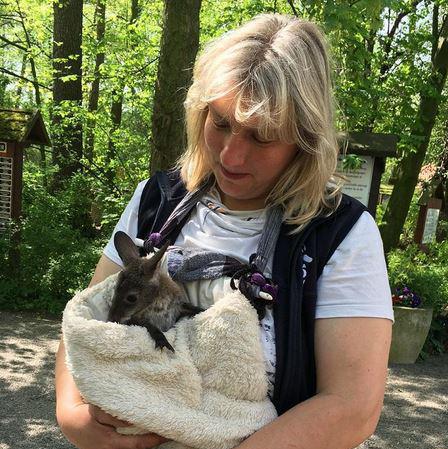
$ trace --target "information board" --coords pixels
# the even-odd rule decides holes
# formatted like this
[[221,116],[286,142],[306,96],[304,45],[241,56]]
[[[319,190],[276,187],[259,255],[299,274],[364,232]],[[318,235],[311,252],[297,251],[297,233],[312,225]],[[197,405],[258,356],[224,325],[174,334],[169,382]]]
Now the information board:
[[346,177],[347,181],[342,190],[346,194],[355,198],[366,206],[368,206],[373,174],[374,162],[374,156],[359,156],[362,162],[361,167],[355,170],[343,170],[342,167],[343,156],[341,155],[338,159],[338,166],[337,171]]
[[436,232],[440,209],[428,208],[427,211],[422,240],[422,243],[425,244],[429,243],[435,240]]

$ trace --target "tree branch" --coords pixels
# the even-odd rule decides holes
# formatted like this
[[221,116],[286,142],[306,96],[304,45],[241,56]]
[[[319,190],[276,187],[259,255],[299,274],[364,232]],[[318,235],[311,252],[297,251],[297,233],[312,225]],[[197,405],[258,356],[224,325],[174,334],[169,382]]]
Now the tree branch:
[[392,27],[386,36],[384,48],[385,58],[384,57],[385,62],[381,65],[380,72],[380,82],[384,81],[388,72],[389,72],[391,68],[391,64],[389,58],[392,46],[393,40],[398,29],[400,24],[405,17],[417,8],[418,4],[422,3],[422,0],[414,0],[410,6],[408,10],[400,12],[396,18]]
[[294,16],[299,17],[298,13],[294,5],[294,4],[293,0],[288,0],[288,4],[290,5],[293,12]]
[[443,66],[446,71],[446,60],[448,60],[448,15],[444,16],[440,31],[433,29],[434,37],[433,47],[435,48],[434,55],[432,60],[434,68],[437,70]]
[[[119,196],[123,196],[123,192],[118,185],[108,179],[104,167],[102,167],[93,162],[88,161],[95,168],[93,169],[82,161],[79,161],[80,166],[88,172],[91,176],[95,178],[103,185],[115,191]],[[51,148],[48,149],[44,148],[43,152],[50,156],[53,154]],[[40,150],[36,144],[33,144],[26,148],[28,150],[31,148],[35,148]]]
[[21,50],[26,52],[27,50],[27,48],[23,46],[16,42],[11,41],[3,36],[0,36],[0,40],[1,40],[7,44],[11,45]]
[[0,72],[23,80],[30,83],[34,85],[36,84],[41,87],[47,90],[51,91],[51,88],[48,87],[39,83],[36,83],[32,80],[10,71],[4,68],[0,67]]
[[[34,59],[31,55],[29,58],[33,79],[33,84],[35,91],[36,104],[39,108],[41,105],[41,97],[37,75],[36,67]],[[25,36],[26,42],[28,49],[31,49],[32,44],[31,43],[31,39],[26,26],[25,21],[25,17],[21,9],[19,1],[20,0],[16,0],[17,7],[19,16],[21,20],[22,28],[24,32]]]

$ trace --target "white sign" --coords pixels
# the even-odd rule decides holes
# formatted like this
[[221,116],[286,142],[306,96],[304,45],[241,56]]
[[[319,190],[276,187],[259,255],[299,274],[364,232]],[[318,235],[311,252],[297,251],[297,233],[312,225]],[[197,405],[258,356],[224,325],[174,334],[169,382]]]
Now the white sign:
[[2,223],[4,223],[7,219],[11,218],[12,200],[12,174],[13,170],[12,163],[12,158],[4,157],[0,157],[0,228],[2,227]]
[[367,207],[368,205],[373,174],[374,160],[374,156],[359,156],[362,162],[361,167],[355,170],[343,170],[342,167],[343,156],[341,154],[338,159],[338,163],[337,172],[343,175],[348,179],[342,190],[346,194],[355,198]]
[[425,244],[429,243],[435,240],[437,226],[440,210],[432,208],[428,208],[427,211],[422,240],[422,243]]

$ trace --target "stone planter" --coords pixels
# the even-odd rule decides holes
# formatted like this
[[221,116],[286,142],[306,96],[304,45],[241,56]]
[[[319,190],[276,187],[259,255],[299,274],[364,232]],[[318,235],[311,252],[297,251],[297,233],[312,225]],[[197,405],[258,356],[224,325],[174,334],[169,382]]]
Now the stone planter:
[[392,340],[391,349],[389,357],[389,363],[393,363],[410,364],[415,363],[423,346],[429,331],[431,323],[433,311],[432,309],[416,308],[398,306],[394,306],[394,310],[395,322],[393,326]]

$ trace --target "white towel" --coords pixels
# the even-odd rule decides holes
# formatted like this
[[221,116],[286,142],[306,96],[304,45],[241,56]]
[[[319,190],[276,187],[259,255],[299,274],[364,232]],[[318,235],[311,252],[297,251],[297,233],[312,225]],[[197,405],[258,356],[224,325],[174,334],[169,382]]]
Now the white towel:
[[153,432],[173,440],[160,446],[164,448],[226,449],[234,447],[254,432],[277,417],[274,406],[267,397],[267,380],[259,333],[259,324],[256,312],[239,290],[217,299],[213,306],[192,318],[182,320],[164,334],[176,352],[157,349],[145,328],[105,322],[110,307],[117,276],[113,275],[101,283],[79,293],[68,303],[64,312],[62,325],[67,364],[84,399],[116,417],[134,423],[134,427],[118,429],[123,433],[138,433]]

